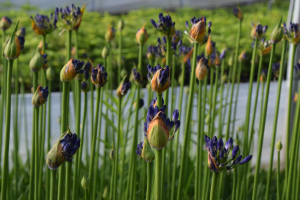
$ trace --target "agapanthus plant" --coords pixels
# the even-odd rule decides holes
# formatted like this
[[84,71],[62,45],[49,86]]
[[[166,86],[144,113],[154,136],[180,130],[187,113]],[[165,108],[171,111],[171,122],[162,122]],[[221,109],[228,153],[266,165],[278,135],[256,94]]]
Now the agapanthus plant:
[[141,45],[145,44],[148,38],[148,34],[146,28],[145,30],[145,25],[143,25],[143,27],[137,31],[136,35],[136,39],[139,44]]
[[243,14],[240,8],[241,7],[237,7],[233,8],[233,13],[235,16],[236,17],[240,20],[243,20]]
[[208,152],[208,166],[211,171],[216,172],[225,172],[234,168],[239,165],[242,165],[248,162],[252,159],[252,155],[250,155],[246,156],[242,161],[242,155],[237,156],[237,155],[239,151],[239,145],[233,146],[233,141],[231,137],[226,143],[224,147],[224,141],[220,137],[219,141],[215,135],[213,139],[209,138],[206,134],[204,137],[206,144],[205,148]]
[[33,31],[39,35],[45,35],[50,33],[58,27],[56,25],[58,18],[54,17],[56,16],[53,17],[53,13],[51,13],[50,16],[50,18],[46,15],[35,14],[37,15],[33,18],[31,15],[31,23]]
[[[260,39],[258,43],[258,48],[257,46],[259,53],[259,54],[264,55],[269,54],[271,51],[272,47],[272,43],[270,41],[266,41],[265,38],[261,38],[263,39]],[[255,39],[254,38],[252,43],[251,45],[253,49],[254,47],[254,43]]]
[[259,39],[265,36],[265,34],[268,28],[268,26],[262,26],[259,22],[258,24],[252,23],[251,37],[253,38],[257,38]]
[[135,83],[137,84],[141,84],[141,83],[143,79],[141,72],[139,72],[139,71],[135,66],[132,70],[132,77]]
[[64,7],[66,8],[56,8],[55,11],[55,18],[57,22],[57,26],[65,30],[66,30],[70,31],[75,29],[76,30],[80,26],[81,22],[85,7],[85,3],[82,8],[78,7],[76,8],[74,4],[73,4],[69,7],[69,6]]
[[84,66],[84,61],[82,61],[75,59],[72,58],[72,60],[71,58],[65,66],[64,65],[60,73],[60,78],[62,82],[68,82],[74,79],[77,74],[79,73],[83,74],[84,72],[84,70],[82,70],[83,64]]
[[44,104],[47,100],[49,93],[47,85],[44,89],[40,84],[37,89],[32,98],[32,103],[34,107],[38,107]]
[[5,31],[6,30],[10,27],[12,23],[11,19],[6,16],[3,16],[0,21],[0,28]]
[[160,12],[159,16],[159,20],[157,24],[152,18],[151,21],[152,25],[156,28],[157,28],[161,35],[168,37],[173,37],[173,36],[175,32],[175,22],[173,22],[171,16],[169,14],[164,17],[162,12],[161,14]]
[[156,59],[154,58],[160,57],[160,53],[158,48],[159,47],[155,46],[152,45],[148,47],[147,50],[147,51],[146,55],[149,60],[149,61],[153,61],[152,62]]
[[290,22],[290,25],[288,30],[285,23],[283,23],[283,25],[284,39],[287,39],[290,43],[298,45],[300,41],[299,36],[299,24]]
[[188,21],[185,22],[185,25],[189,31],[189,38],[192,43],[197,43],[201,44],[205,43],[207,39],[211,32],[211,28],[212,22],[209,22],[206,31],[206,17],[198,18],[198,19],[194,17],[191,20],[191,22],[192,26],[190,30]]
[[99,64],[98,66],[97,64],[97,67],[92,69],[91,80],[93,84],[97,87],[103,87],[107,82],[107,77],[108,75],[106,71],[105,72],[105,67]]
[[168,141],[172,140],[174,137],[175,132],[177,131],[180,125],[180,121],[178,120],[179,116],[179,112],[178,110],[174,110],[172,116],[172,120],[168,119],[165,113],[166,108],[166,104],[164,106],[162,101],[162,106],[160,109],[156,104],[156,100],[152,100],[148,109],[147,115],[146,117],[146,121],[144,124],[144,130],[145,136],[147,139],[151,147],[157,150],[159,150],[163,148],[167,145]]
[[210,56],[215,50],[215,42],[211,40],[211,36],[209,34],[207,41],[205,50],[205,54],[208,56]]
[[163,68],[158,64],[157,66],[153,67],[150,65],[147,66],[148,72],[149,72],[147,76],[148,80],[152,83],[151,84],[152,91],[154,91],[159,94],[160,94],[169,88],[171,80],[170,79],[170,71],[168,66],[166,64],[165,68]]
[[[158,40],[158,47],[161,51],[163,55],[165,55],[167,51],[167,39],[164,37],[163,36],[161,41],[159,37]],[[180,47],[182,43],[182,40],[177,40],[176,37],[173,37],[171,43],[171,49],[173,54],[174,52],[174,55],[177,49],[177,47]]]

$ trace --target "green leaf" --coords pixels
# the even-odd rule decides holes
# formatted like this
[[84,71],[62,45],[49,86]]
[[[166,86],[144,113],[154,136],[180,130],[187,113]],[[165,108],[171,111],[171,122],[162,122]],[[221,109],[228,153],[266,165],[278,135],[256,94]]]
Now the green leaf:
[[109,119],[107,115],[104,114],[106,113],[102,113],[102,115],[105,119],[108,124],[112,127],[115,132],[117,132],[117,128],[116,127],[112,121],[113,120]]
[[109,103],[105,101],[102,102],[107,106],[105,107],[109,108],[109,110],[116,114],[117,114],[117,110]]

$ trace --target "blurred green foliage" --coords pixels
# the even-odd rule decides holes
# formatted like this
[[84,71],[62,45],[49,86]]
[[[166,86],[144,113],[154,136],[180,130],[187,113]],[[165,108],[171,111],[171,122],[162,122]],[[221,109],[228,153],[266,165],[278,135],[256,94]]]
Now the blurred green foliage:
[[[90,12],[86,11],[83,16],[83,20],[79,29],[79,59],[83,59],[81,54],[86,53],[94,64],[102,63],[102,59],[101,52],[106,43],[104,37],[105,33],[110,22],[113,21],[117,24],[118,20],[123,19],[125,23],[123,31],[123,38],[122,55],[125,59],[123,66],[129,72],[138,58],[138,45],[135,38],[136,31],[146,23],[146,28],[150,36],[144,48],[145,54],[147,46],[152,44],[156,45],[157,41],[157,37],[161,37],[157,31],[150,22],[150,18],[158,21],[158,15],[161,11],[166,14],[165,10],[157,8],[142,8],[138,10],[133,10],[121,15],[111,15],[107,13]],[[193,16],[197,17],[206,16],[207,21],[212,21],[212,40],[216,42],[216,47],[220,52],[223,47],[228,47],[227,59],[235,47],[238,24],[238,20],[232,13],[232,8],[218,8],[213,10],[186,8],[180,8],[175,11],[169,12],[172,18],[176,23],[176,30],[186,30],[185,21],[189,21]],[[258,3],[240,7],[244,15],[242,30],[240,51],[246,49],[248,58],[243,67],[243,74],[247,76],[249,69],[252,50],[251,46],[252,40],[250,36],[250,32],[252,23],[259,22],[263,25],[268,25],[269,28],[266,35],[268,41],[271,32],[282,16],[285,22],[288,11],[289,2],[286,1],[282,2],[277,2],[273,5],[272,10],[268,10],[268,3]],[[31,74],[28,64],[37,46],[42,39],[42,37],[33,32],[30,21],[30,17],[38,13],[50,15],[55,10],[34,10],[22,8],[19,10],[5,10],[0,11],[0,17],[5,15],[11,18],[14,25],[20,19],[20,27],[26,27],[25,48],[19,58],[20,64],[20,73],[24,78],[27,88],[31,88]],[[54,81],[54,89],[58,90],[59,71],[65,63],[65,33],[58,29],[46,37],[48,46],[46,52],[48,55],[48,64],[54,67],[58,79]],[[113,68],[117,68],[117,56],[118,36],[119,32],[117,30],[116,37],[112,43]],[[274,61],[280,61],[281,43],[278,43],[276,50],[276,55]],[[143,72],[145,78],[148,70],[146,68],[148,62],[145,56]],[[189,46],[189,41],[184,33],[183,43]],[[264,67],[267,67],[269,55],[264,57]],[[7,31],[7,36],[12,30],[13,24]],[[178,78],[180,70],[177,70],[176,75]],[[114,74],[109,77],[114,77],[118,74]],[[178,60],[178,69],[180,64]],[[83,5],[75,5],[80,7]]]

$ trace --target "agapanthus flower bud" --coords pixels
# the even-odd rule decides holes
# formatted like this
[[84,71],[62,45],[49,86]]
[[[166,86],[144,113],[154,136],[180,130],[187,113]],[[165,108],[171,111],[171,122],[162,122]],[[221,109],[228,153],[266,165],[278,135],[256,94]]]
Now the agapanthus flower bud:
[[152,45],[148,47],[146,55],[147,57],[150,61],[154,61],[157,55],[158,51],[158,47]]
[[107,42],[109,42],[113,40],[115,36],[115,33],[116,31],[112,25],[112,22],[108,27],[107,32],[106,30],[105,38]]
[[71,58],[65,66],[64,65],[60,72],[60,78],[62,82],[69,82],[69,81],[73,80],[78,73],[84,73],[84,70],[82,70],[83,64],[84,66],[84,61],[82,61],[75,59],[72,58],[72,60]]
[[70,6],[66,6],[65,8],[56,8],[55,10],[54,21],[57,22],[57,26],[62,28],[62,29],[70,31],[73,30],[77,30],[79,27],[81,23],[83,14],[85,7],[85,3],[82,8],[81,10],[80,7],[75,7],[74,3]]
[[25,37],[26,33],[26,31],[25,27],[23,27],[19,29],[16,33],[17,36]]
[[31,71],[36,72],[40,70],[44,65],[45,64],[47,63],[47,54],[43,54],[43,53],[40,48],[37,48],[34,55],[30,61],[29,66],[31,70]]
[[279,152],[283,147],[283,146],[280,139],[279,139],[277,143],[276,144],[276,148]]
[[121,98],[126,95],[129,90],[131,86],[131,82],[125,82],[125,78],[127,77],[124,77],[117,90],[117,95],[120,99]]
[[[258,44],[258,52],[259,50],[260,54],[265,55],[269,54],[271,51],[272,47],[272,43],[269,41],[265,41],[265,38],[264,38],[260,39],[260,40]],[[252,45],[251,43],[252,47],[253,49],[254,47],[254,40],[255,40],[254,38]]]
[[109,48],[106,46],[105,46],[102,51],[102,57],[105,58],[109,55]]
[[235,7],[234,9],[233,7],[233,13],[239,20],[243,20],[243,14],[240,8],[239,7]]
[[56,170],[63,162],[70,162],[72,161],[72,157],[77,151],[80,146],[80,139],[78,138],[77,137],[76,133],[71,133],[68,126],[68,129],[63,135],[58,138],[51,149],[48,153],[46,157],[46,162],[48,166],[48,168],[52,170]]
[[172,38],[172,42],[177,43],[178,43],[182,40],[183,36],[183,32],[178,30],[176,30]]
[[118,21],[118,30],[123,30],[124,26],[124,21],[122,19]]
[[167,144],[169,140],[172,140],[177,129],[179,128],[180,122],[176,117],[174,121],[172,121],[166,117],[165,112],[164,114],[166,106],[164,105],[163,104],[161,108],[156,107],[156,102],[152,100],[148,109],[146,120],[147,120],[144,124],[144,126],[145,138],[146,136],[151,147],[157,150],[164,148]]
[[88,189],[90,186],[90,178],[89,180],[88,176],[84,175],[81,181],[81,185],[84,189]]
[[48,81],[53,81],[55,77],[55,73],[52,67],[48,67],[46,71],[46,77]]
[[204,80],[205,76],[206,78],[207,70],[207,60],[205,58],[201,58],[198,62],[196,68],[196,76],[199,81],[202,80]]
[[147,76],[149,81],[151,80],[151,85],[152,91],[154,91],[159,94],[163,92],[169,87],[171,82],[170,77],[170,71],[168,66],[166,64],[165,68],[161,68],[161,67],[159,64],[155,67],[151,67],[151,65],[149,65],[147,66],[148,72],[149,72]]
[[261,39],[263,37],[264,37],[265,34],[267,30],[268,26],[263,26],[259,23],[257,24],[253,23],[252,25],[251,36],[252,38],[256,38]]
[[[139,101],[139,109],[141,109],[144,105],[144,101],[145,100],[141,99]],[[133,104],[134,108],[136,108],[136,103],[138,102],[134,102],[134,106]]]
[[102,87],[104,87],[107,82],[107,77],[108,75],[106,71],[105,72],[105,67],[99,64],[98,63],[97,67],[92,69],[91,80],[94,85],[99,88]]
[[4,47],[4,51],[3,54],[7,60],[13,60],[19,57],[21,50],[25,49],[24,48],[24,45],[25,41],[24,37],[20,36],[18,36],[15,34],[18,28],[19,20],[16,25],[14,30],[9,38],[6,42]]
[[133,79],[136,84],[141,84],[141,83],[143,79],[142,74],[137,70],[138,69],[134,67],[132,70],[132,75]]
[[145,25],[143,25],[143,27],[137,31],[136,35],[136,39],[138,43],[138,44],[142,45],[145,44],[148,38],[148,34],[146,28],[145,30]]
[[299,33],[299,24],[294,23],[290,22],[289,31],[287,28],[285,23],[283,23],[284,39],[286,39],[291,43],[296,45],[299,44],[300,40]]
[[5,31],[6,30],[10,27],[12,23],[11,19],[6,16],[3,16],[0,21],[0,28]]
[[90,89],[89,83],[87,81],[83,80],[81,83],[81,91],[85,93],[87,93]]
[[212,67],[213,66],[218,67],[222,64],[221,63],[219,56],[219,52],[215,50],[214,51],[211,55],[210,53],[209,59],[210,57],[208,64],[208,66]]
[[147,162],[151,162],[155,159],[155,155],[150,146],[146,137],[145,137],[143,142],[139,143],[137,146],[136,154]]
[[165,16],[163,16],[163,13],[160,13],[159,16],[159,20],[157,24],[152,18],[151,21],[152,25],[164,36],[168,37],[172,37],[174,35],[175,31],[175,22],[173,22],[171,16],[169,14]]
[[280,62],[276,62],[278,63],[273,63],[272,68],[272,70],[275,76],[278,77],[279,75],[280,66]]
[[206,46],[205,53],[207,56],[211,55],[215,50],[215,41],[214,43],[211,39],[211,37],[209,34]]
[[32,103],[34,107],[38,107],[42,105],[47,101],[48,95],[49,93],[47,85],[44,89],[40,84],[37,89],[32,98]]
[[221,53],[219,57],[219,59],[223,60],[224,58],[225,60],[226,48],[223,48],[221,51]]
[[185,25],[189,31],[189,40],[193,43],[197,43],[201,44],[205,43],[209,35],[210,35],[211,29],[210,30],[212,23],[210,22],[208,23],[207,32],[206,34],[206,17],[198,18],[198,19],[194,17],[191,20],[192,27],[189,30],[189,23],[186,21]]
[[88,80],[90,76],[90,75],[92,72],[93,64],[91,60],[89,58],[87,63],[86,61],[86,63],[83,69],[84,70],[84,74],[85,80]]
[[260,77],[260,81],[261,83],[265,83],[267,79],[267,71],[268,73],[267,69],[262,69]]
[[276,43],[280,42],[283,37],[283,28],[281,27],[282,17],[281,17],[280,21],[277,25],[273,30],[271,34],[270,39],[271,43]]
[[[242,159],[242,155],[236,156],[240,147],[237,144],[232,150],[233,142],[232,138],[230,138],[226,143],[224,148],[223,146],[224,144],[222,139],[217,140],[216,136],[212,139],[205,135],[204,138],[206,145],[205,147],[208,152],[208,166],[211,171],[216,172],[225,172],[232,169],[238,165],[241,165],[246,163],[250,161],[252,157],[252,155],[247,156],[243,161]],[[231,164],[229,163],[233,161]]]
[[31,16],[31,23],[33,31],[39,35],[45,35],[51,33],[54,29],[55,31],[56,27],[57,20],[54,16],[53,18],[53,13],[51,13],[50,15],[50,19],[47,15],[44,15],[36,14],[35,19]]
[[245,61],[245,60],[247,57],[246,50],[243,50],[240,54],[238,58],[239,62],[241,62]]
[[193,49],[193,47],[190,47],[184,46],[183,45],[179,47],[179,55],[181,59],[185,62],[187,62],[188,57],[190,59],[192,55]]

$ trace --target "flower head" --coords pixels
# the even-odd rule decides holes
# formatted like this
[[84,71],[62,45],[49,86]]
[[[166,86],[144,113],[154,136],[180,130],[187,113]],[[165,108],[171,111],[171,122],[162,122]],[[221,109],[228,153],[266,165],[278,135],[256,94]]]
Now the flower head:
[[118,89],[117,90],[117,95],[120,99],[121,98],[126,95],[129,90],[131,86],[131,82],[125,82],[125,78],[126,78],[125,76],[120,84]]
[[84,73],[84,69],[83,71],[82,68],[84,64],[84,62],[76,59],[71,58],[68,63],[63,67],[60,73],[60,78],[62,82],[68,82],[74,79],[77,74],[79,73],[83,74]]
[[299,33],[299,24],[290,22],[290,25],[288,30],[285,23],[283,23],[283,25],[284,39],[287,39],[290,43],[295,44],[299,44],[300,40]]
[[257,38],[259,39],[263,37],[264,37],[265,34],[268,28],[268,26],[262,26],[262,25],[258,23],[259,24],[252,23],[251,37],[253,38]]
[[252,159],[252,155],[250,155],[246,157],[242,160],[242,155],[237,156],[239,150],[239,146],[237,145],[233,147],[233,142],[232,138],[231,138],[226,142],[225,147],[222,138],[219,139],[219,141],[215,135],[212,139],[205,135],[204,137],[206,144],[205,148],[208,152],[208,166],[211,171],[216,172],[225,172],[232,169],[238,165],[240,165],[244,164],[248,162]]
[[35,54],[34,55],[30,61],[29,66],[31,70],[32,71],[36,72],[40,70],[47,62],[47,54],[44,54],[39,47],[36,50]]
[[[144,130],[145,136],[147,139],[151,147],[157,150],[159,150],[163,148],[167,145],[168,141],[173,139],[175,133],[178,129],[180,125],[180,121],[178,120],[179,114],[177,115],[178,110],[174,110],[173,113],[173,117],[175,117],[171,120],[165,116],[165,110],[166,106],[162,105],[163,106],[159,109],[156,105],[156,101],[152,101],[149,106],[147,114],[146,121],[144,124]],[[172,131],[173,133],[170,132]]]
[[236,17],[240,20],[243,20],[243,14],[240,8],[241,7],[237,7],[233,8],[233,13],[235,16]]
[[58,27],[56,27],[57,19],[56,17],[53,17],[53,13],[51,13],[50,15],[50,19],[47,15],[43,15],[37,14],[36,15],[34,19],[31,15],[31,23],[33,31],[39,35],[45,35],[50,33]]
[[19,29],[16,33],[17,36],[25,37],[26,33],[26,31],[25,27],[23,27]]
[[55,77],[55,73],[52,67],[48,67],[46,71],[46,77],[48,81],[53,81]]
[[72,157],[77,151],[80,146],[80,139],[78,138],[77,137],[76,133],[71,133],[68,126],[68,131],[58,138],[51,149],[48,153],[46,158],[46,162],[48,166],[48,168],[52,170],[56,170],[63,162],[70,162],[72,161]]
[[122,19],[118,21],[118,29],[119,31],[123,30],[124,26],[124,19],[123,21]]
[[44,89],[40,84],[37,89],[32,98],[32,103],[34,107],[38,107],[42,105],[47,101],[48,95],[49,93],[47,85]]
[[210,66],[210,67],[214,65],[214,66],[218,67],[222,64],[221,63],[219,56],[219,51],[218,53],[215,49],[214,51],[212,54],[211,53],[209,57],[210,57],[208,65]]
[[163,92],[169,87],[171,82],[170,77],[170,71],[168,66],[166,64],[165,68],[162,68],[159,64],[155,67],[151,67],[151,65],[148,65],[147,68],[149,73],[148,73],[147,77],[151,84],[152,91],[154,91],[159,94]]
[[193,43],[197,43],[201,44],[205,43],[207,39],[211,32],[211,28],[212,22],[209,22],[207,28],[207,34],[206,31],[206,17],[199,18],[193,17],[191,20],[192,27],[189,30],[189,24],[187,20],[185,23],[185,25],[189,31],[189,40]]
[[159,53],[158,51],[158,47],[151,45],[152,46],[148,46],[146,55],[147,57],[150,61],[154,61],[156,57],[157,57]]
[[143,27],[137,31],[136,35],[136,39],[139,45],[140,44],[145,44],[148,38],[148,34],[146,28],[145,30],[145,25],[143,25]]
[[84,79],[81,83],[81,92],[82,90],[85,94],[86,93],[90,90],[89,83],[85,80]]
[[57,26],[61,28],[69,31],[78,29],[81,23],[82,18],[85,7],[85,3],[83,6],[81,10],[80,7],[77,7],[77,9],[73,3],[70,7],[68,6],[67,6],[64,8],[56,8],[55,11],[55,15],[54,19],[56,20],[57,24]]
[[108,26],[105,36],[106,41],[108,42],[112,41],[115,37],[115,33],[116,31],[113,26],[113,23],[112,23]]
[[272,68],[272,70],[275,76],[278,77],[279,75],[280,66],[280,62],[276,62],[278,63],[273,63]]
[[141,83],[143,79],[141,72],[140,73],[136,67],[135,66],[132,70],[132,75],[133,79],[136,84],[141,84]]
[[207,70],[207,65],[208,63],[206,59],[205,58],[201,58],[197,63],[196,70],[196,76],[199,81],[202,80],[204,80],[205,76],[206,78]]
[[[141,109],[144,105],[144,101],[145,100],[141,99],[139,101],[139,109]],[[135,102],[134,103],[134,108],[136,108],[137,101]]]
[[215,41],[214,43],[211,39],[211,37],[209,34],[206,46],[205,52],[207,56],[211,55],[215,50]]
[[9,38],[4,45],[4,49],[3,54],[7,60],[13,60],[19,57],[19,56],[21,52],[24,48],[25,38],[21,36],[17,36],[16,33],[18,28],[19,20],[16,25],[14,30]]
[[260,77],[260,81],[261,83],[265,83],[267,79],[267,75],[268,71],[267,69],[262,69]]
[[3,16],[0,21],[0,28],[5,31],[6,30],[10,27],[12,23],[11,19],[6,16]]
[[156,28],[157,28],[160,33],[164,36],[169,37],[173,37],[173,36],[175,32],[175,22],[173,22],[171,16],[170,17],[169,13],[165,16],[163,16],[163,13],[160,13],[158,23],[156,23],[152,18],[151,21],[152,25]]
[[273,30],[271,34],[270,39],[271,43],[276,43],[280,42],[283,37],[284,32],[282,26],[281,28],[282,16],[281,19],[279,23],[277,25]]
[[241,62],[245,61],[245,60],[247,57],[246,50],[243,50],[240,54],[238,58],[239,62]]
[[[259,40],[258,47],[258,52],[259,50],[260,54],[265,55],[269,54],[271,51],[272,47],[272,43],[269,41],[265,41],[265,38],[263,38]],[[254,38],[252,43],[251,45],[253,49],[254,47],[254,43],[255,39]]]
[[140,142],[137,146],[136,154],[147,162],[152,162],[154,160],[155,156],[154,152],[152,150],[146,137],[145,137],[143,142]]
[[94,85],[99,88],[102,87],[104,87],[107,82],[107,77],[108,75],[106,71],[105,72],[105,67],[99,64],[98,63],[97,67],[92,69],[91,80]]

